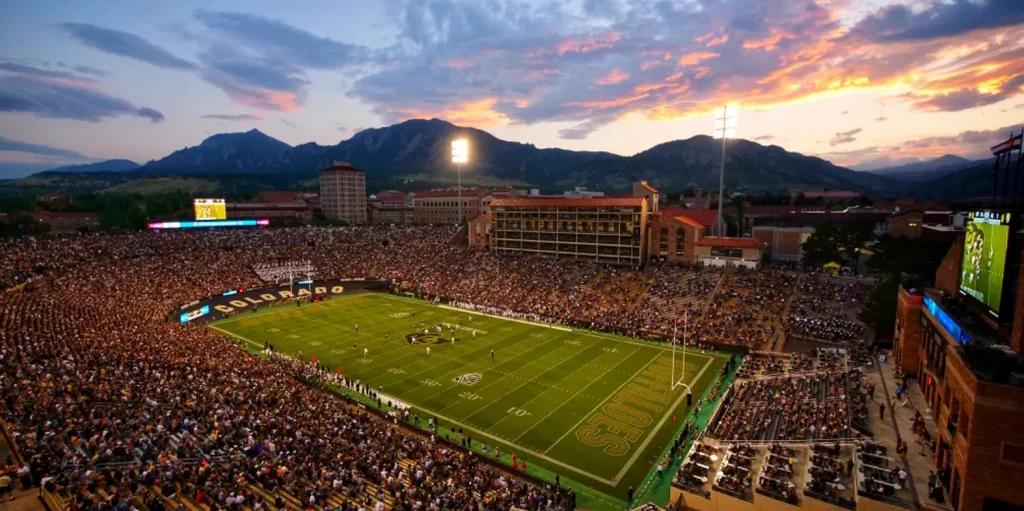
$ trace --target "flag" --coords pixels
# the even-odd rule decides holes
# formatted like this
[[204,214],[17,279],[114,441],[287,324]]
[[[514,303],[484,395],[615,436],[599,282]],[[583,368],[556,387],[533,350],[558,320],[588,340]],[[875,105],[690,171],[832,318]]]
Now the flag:
[[991,147],[993,155],[1000,156],[1008,153],[1014,150],[1021,148],[1023,133],[1015,136],[1012,136],[1006,141]]

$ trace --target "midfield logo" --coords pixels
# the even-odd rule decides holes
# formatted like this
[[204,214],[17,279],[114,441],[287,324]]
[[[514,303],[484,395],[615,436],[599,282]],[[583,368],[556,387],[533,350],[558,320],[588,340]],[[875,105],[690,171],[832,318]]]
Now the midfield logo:
[[452,380],[458,383],[469,386],[475,385],[477,383],[482,379],[482,375],[478,373],[472,373],[468,374],[460,375]]
[[397,319],[408,318],[411,314],[410,312],[398,312],[390,315],[390,317]]

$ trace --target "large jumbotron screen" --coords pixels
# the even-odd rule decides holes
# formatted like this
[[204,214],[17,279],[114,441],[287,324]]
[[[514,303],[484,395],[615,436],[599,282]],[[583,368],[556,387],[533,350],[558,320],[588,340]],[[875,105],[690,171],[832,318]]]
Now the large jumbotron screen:
[[199,221],[206,220],[225,220],[227,217],[225,199],[210,199],[196,198],[194,202],[195,220]]
[[998,318],[1000,313],[1006,258],[1011,228],[1011,214],[985,211],[971,212],[966,227],[959,290],[964,294],[972,297],[983,305],[991,316]]

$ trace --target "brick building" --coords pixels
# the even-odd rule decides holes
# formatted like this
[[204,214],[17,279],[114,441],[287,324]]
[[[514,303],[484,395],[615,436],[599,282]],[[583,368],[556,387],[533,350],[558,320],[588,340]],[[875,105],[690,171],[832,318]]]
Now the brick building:
[[592,260],[598,262],[639,266],[646,258],[647,199],[640,197],[579,199],[543,198],[496,199],[491,203],[489,245],[492,252],[516,252],[549,254],[558,257]]
[[331,167],[320,170],[319,175],[321,211],[325,218],[332,220],[341,220],[351,224],[367,224],[367,205],[365,173],[346,162],[335,162]]
[[[455,188],[447,188],[416,192],[414,199],[414,218],[416,224],[458,224],[459,206],[459,190]],[[466,221],[471,220],[482,214],[486,213],[492,199],[487,189],[479,188],[463,188],[461,192],[462,213]]]
[[764,246],[761,241],[749,238],[714,237],[708,236],[694,242],[697,264],[709,266],[732,266],[750,268],[756,268],[760,266]]
[[[1024,300],[1016,299],[1013,318],[1003,318],[1001,324],[951,298],[957,291],[962,249],[962,240],[952,246],[937,272],[935,288],[920,288],[908,282],[899,288],[893,355],[897,366],[906,374],[913,375],[930,407],[926,420],[933,421],[938,431],[934,453],[935,466],[953,509],[960,511],[983,511],[999,509],[1022,509],[1024,503],[1024,416]],[[1024,289],[1024,278],[1017,281],[1018,297]]]
[[368,216],[370,223],[411,224],[415,222],[413,202],[415,194],[392,190],[381,192],[369,198],[368,203]]
[[815,232],[815,227],[805,226],[782,227],[770,226],[755,226],[752,232],[752,237],[762,242],[773,261],[801,262],[803,258],[802,244]]
[[97,213],[85,212],[54,212],[38,210],[27,213],[34,221],[50,225],[50,231],[56,233],[69,233],[84,230],[90,230],[99,228],[99,217]]
[[910,208],[892,214],[888,219],[888,233],[893,236],[904,236],[910,238],[919,238],[928,231],[929,226],[949,227],[954,225],[954,216],[952,211],[945,210],[935,211]]
[[697,264],[697,257],[695,247],[695,242],[705,236],[710,236],[714,230],[717,211],[707,210],[664,209],[651,216],[648,250],[651,259],[661,260],[678,263]]

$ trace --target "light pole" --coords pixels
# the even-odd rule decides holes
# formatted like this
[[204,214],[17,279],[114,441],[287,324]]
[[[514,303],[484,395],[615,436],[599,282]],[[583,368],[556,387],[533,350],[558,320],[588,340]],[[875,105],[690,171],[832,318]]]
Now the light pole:
[[720,171],[717,224],[717,236],[724,237],[723,224],[723,205],[726,139],[736,137],[738,105],[732,104],[715,110],[715,125],[714,138],[722,138],[722,151]]
[[463,210],[461,196],[461,168],[463,164],[468,162],[468,141],[463,138],[452,140],[452,162],[456,164],[457,168],[458,213],[458,225],[461,226],[463,218]]

